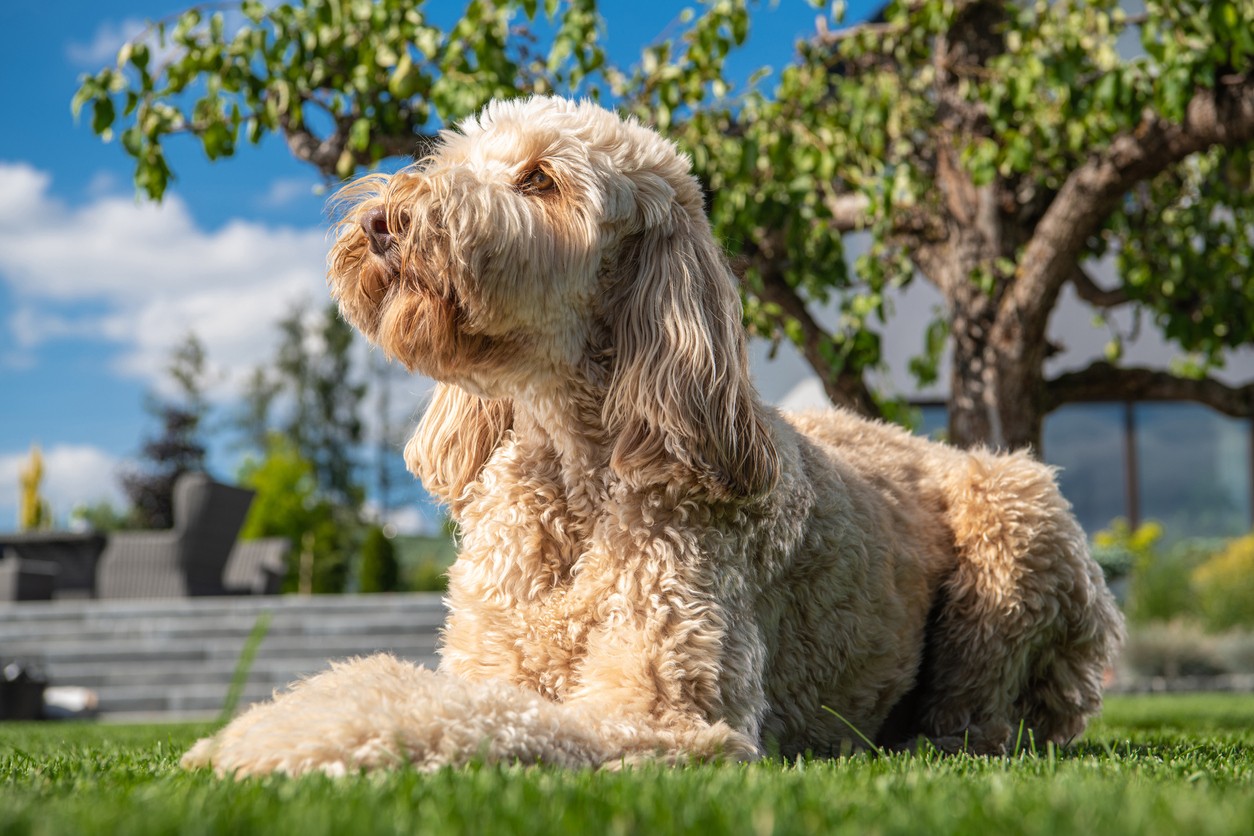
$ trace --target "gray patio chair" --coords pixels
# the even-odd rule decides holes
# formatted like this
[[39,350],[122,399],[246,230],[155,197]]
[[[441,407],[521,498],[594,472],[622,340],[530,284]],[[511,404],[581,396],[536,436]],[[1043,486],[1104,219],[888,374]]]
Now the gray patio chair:
[[236,542],[227,563],[224,575],[225,584],[230,594],[278,594],[287,571],[287,557],[291,547],[290,541],[282,536]]
[[58,566],[51,561],[23,558],[15,554],[9,554],[0,559],[0,601],[52,600],[59,572]]
[[189,473],[180,477],[174,486],[173,505],[174,528],[163,531],[118,532],[111,534],[100,560],[97,575],[97,597],[102,598],[159,598],[227,594],[224,569],[253,497],[252,491],[215,482],[203,473]]

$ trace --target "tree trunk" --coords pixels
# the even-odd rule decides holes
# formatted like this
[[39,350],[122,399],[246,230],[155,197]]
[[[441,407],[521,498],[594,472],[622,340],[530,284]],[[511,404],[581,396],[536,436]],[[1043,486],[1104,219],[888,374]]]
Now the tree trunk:
[[953,319],[953,363],[949,409],[949,441],[963,448],[982,446],[1003,450],[1027,449],[1036,454],[1041,448],[1045,389],[1038,352],[1026,346],[1013,344],[996,344],[987,337],[989,326],[956,315]]
[[953,305],[951,311],[951,343],[953,348],[948,421],[949,441],[955,445],[966,448],[985,443],[995,447],[1000,445],[999,417],[996,408],[996,392],[990,389],[993,375],[988,363],[988,318],[974,313],[963,306]]

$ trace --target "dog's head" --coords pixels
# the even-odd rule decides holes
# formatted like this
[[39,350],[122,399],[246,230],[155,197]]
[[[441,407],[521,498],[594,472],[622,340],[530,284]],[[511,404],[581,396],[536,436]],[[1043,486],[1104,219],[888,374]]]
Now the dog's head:
[[345,211],[329,261],[330,283],[345,317],[391,356],[443,383],[406,457],[430,490],[450,502],[461,494],[509,426],[513,400],[556,391],[575,380],[605,388],[602,421],[612,447],[609,463],[620,476],[639,486],[695,480],[711,491],[741,495],[761,493],[774,483],[777,467],[769,432],[748,378],[738,294],[704,215],[701,193],[686,157],[654,132],[587,102],[534,98],[490,104],[483,113],[442,134],[433,154],[392,176],[366,176],[339,193]]

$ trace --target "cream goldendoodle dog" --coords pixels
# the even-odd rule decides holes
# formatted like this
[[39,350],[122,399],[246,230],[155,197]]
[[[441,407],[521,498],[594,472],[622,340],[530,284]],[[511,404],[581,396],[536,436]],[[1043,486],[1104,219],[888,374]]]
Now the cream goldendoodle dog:
[[405,454],[409,466],[450,509],[462,532],[460,557],[451,570],[441,668],[433,672],[381,656],[339,663],[246,713],[189,752],[183,763],[230,773],[350,771],[410,764],[423,768],[486,759],[577,765],[839,751],[865,737],[890,746],[925,735],[944,748],[999,752],[1022,721],[1040,741],[1069,741],[1100,706],[1102,675],[1121,636],[1121,619],[1049,469],[1025,456],[958,451],[843,412],[784,417],[760,403],[748,375],[739,299],[723,255],[713,240],[688,160],[658,134],[588,103],[537,98],[496,103],[447,134],[428,158],[391,176],[366,177],[342,193],[350,207],[330,259],[330,280],[344,315],[391,356],[439,381],[432,403]]

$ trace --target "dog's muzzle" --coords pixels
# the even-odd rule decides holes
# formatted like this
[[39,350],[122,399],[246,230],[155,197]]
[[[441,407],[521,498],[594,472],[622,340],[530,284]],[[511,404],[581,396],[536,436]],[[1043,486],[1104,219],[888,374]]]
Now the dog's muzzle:
[[376,207],[365,212],[360,221],[361,227],[366,235],[372,252],[381,257],[386,256],[394,241],[394,237],[388,227],[386,212],[382,207]]

